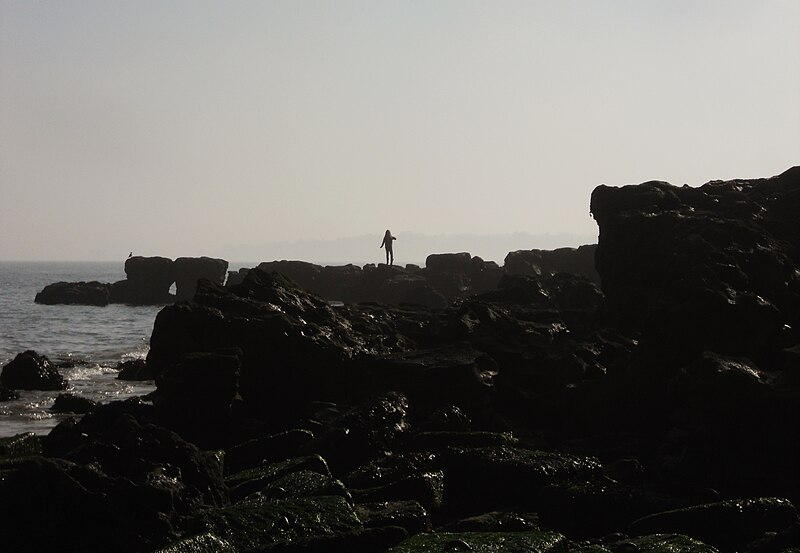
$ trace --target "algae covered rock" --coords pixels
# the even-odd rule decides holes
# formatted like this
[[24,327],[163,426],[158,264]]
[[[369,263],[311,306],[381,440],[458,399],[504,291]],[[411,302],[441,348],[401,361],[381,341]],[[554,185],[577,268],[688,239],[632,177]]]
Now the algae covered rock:
[[38,436],[33,433],[29,432],[15,435],[10,437],[0,438],[0,458],[9,458],[22,457],[41,454],[42,449],[41,440]]
[[583,537],[600,536],[625,530],[633,521],[650,514],[676,508],[683,505],[674,499],[665,495],[651,492],[642,487],[622,485],[608,479],[589,482],[573,482],[550,485],[542,489],[539,500],[539,515],[542,521],[548,527],[573,537]]
[[797,522],[797,512],[793,504],[788,500],[779,498],[759,498],[753,499],[731,500],[678,509],[649,515],[633,522],[628,531],[634,535],[664,533],[680,533],[724,549],[735,549],[740,548],[769,531],[782,531]]
[[288,459],[280,462],[267,464],[242,471],[227,477],[224,481],[230,490],[231,498],[235,501],[254,493],[262,491],[277,481],[286,476],[300,471],[311,472],[330,478],[330,472],[324,459],[316,454],[310,456]]
[[566,543],[565,537],[560,534],[553,532],[468,532],[466,533],[452,533],[420,534],[412,537],[389,550],[389,553],[447,553],[467,551],[478,553],[550,553],[564,550]]
[[431,523],[430,518],[426,510],[419,502],[411,500],[395,501],[356,504],[354,508],[360,520],[364,523],[365,527],[375,527],[398,526],[402,527],[411,535],[431,530]]
[[210,533],[204,533],[175,542],[166,547],[160,549],[154,553],[238,553],[236,549],[228,542]]
[[333,496],[273,501],[260,503],[241,503],[226,508],[209,510],[201,514],[194,520],[193,525],[200,531],[208,531],[232,544],[238,552],[267,547],[273,544],[318,536],[331,536],[362,528],[362,524],[351,507],[343,497]]
[[446,502],[450,505],[468,505],[474,508],[490,509],[502,507],[519,507],[536,510],[541,489],[547,485],[579,479],[590,479],[601,472],[601,464],[594,458],[500,446],[479,448],[450,448],[443,454],[443,464],[445,475]]

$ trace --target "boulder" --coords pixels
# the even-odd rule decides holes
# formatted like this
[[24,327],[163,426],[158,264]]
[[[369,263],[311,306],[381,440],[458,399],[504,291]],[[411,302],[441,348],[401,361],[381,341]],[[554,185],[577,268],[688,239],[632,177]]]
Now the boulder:
[[0,375],[0,385],[16,390],[63,390],[67,388],[67,382],[58,372],[46,356],[40,355],[34,351],[29,350],[19,354],[10,362],[4,366]]
[[499,508],[521,508],[535,510],[539,508],[541,491],[547,485],[563,483],[578,479],[590,479],[601,472],[601,464],[593,458],[503,446],[473,448],[465,447],[450,448],[443,455],[443,464],[445,476],[445,501],[451,508],[466,509],[474,513]]
[[34,302],[47,305],[64,304],[73,304],[103,306],[109,304],[111,295],[111,285],[94,281],[89,282],[60,282],[48,285],[43,290],[36,294]]
[[66,413],[85,414],[91,412],[97,405],[96,401],[73,394],[59,394],[51,408],[52,411],[60,413]]
[[228,262],[222,259],[205,257],[178,257],[173,263],[173,271],[176,288],[176,301],[187,301],[193,297],[197,287],[198,279],[206,279],[220,286],[224,285],[228,267]]
[[184,355],[194,352],[209,352],[222,348],[238,348],[242,351],[239,390],[245,409],[255,414],[285,418],[297,413],[309,400],[351,400],[365,391],[355,383],[362,381],[359,367],[352,360],[369,353],[388,352],[398,347],[389,343],[385,327],[356,333],[351,323],[320,298],[298,288],[279,274],[252,269],[241,285],[224,288],[202,280],[192,302],[165,307],[156,318],[147,360],[157,378],[168,367],[176,365]]
[[508,253],[504,261],[504,273],[515,275],[526,275],[545,278],[556,273],[569,273],[582,276],[592,282],[600,284],[600,276],[595,267],[595,254],[597,245],[584,245],[577,248],[560,248],[553,250],[519,250]]
[[314,537],[335,536],[362,528],[362,525],[351,506],[341,496],[325,496],[321,497],[294,499],[255,503],[246,502],[220,509],[207,510],[195,518],[192,526],[204,532],[208,531],[230,543],[238,551],[251,551],[281,544],[290,544],[299,540]]
[[133,359],[119,363],[115,368],[119,371],[117,378],[119,380],[137,381],[148,380],[153,380],[154,376],[148,367],[144,359]]
[[8,437],[0,438],[0,458],[6,458],[25,457],[29,456],[40,455],[42,451],[41,437],[29,432]]
[[[170,522],[172,489],[170,478],[138,478],[136,482],[123,478],[113,478],[96,466],[87,466],[61,459],[49,459],[37,456],[21,459],[13,464],[1,466],[3,477],[0,481],[0,494],[13,509],[5,509],[0,524],[4,551],[81,551],[89,553],[99,553],[111,550],[127,553],[152,550],[174,539],[175,531]],[[42,516],[47,518],[47,531],[42,530]]]
[[[152,407],[136,399],[100,405],[79,420],[67,419],[54,428],[43,441],[44,454],[50,457],[59,457],[80,465],[91,465],[106,475],[142,485],[151,482],[160,483],[169,487],[169,494],[157,496],[161,510],[168,515],[178,513],[186,515],[202,507],[224,505],[228,502],[227,489],[223,481],[222,466],[213,456],[208,456],[173,432],[153,423],[155,414]],[[150,510],[159,511],[153,505]]]
[[698,188],[678,187],[655,181],[617,188],[600,185],[592,192],[591,209],[600,231],[596,262],[605,298],[604,309],[611,325],[643,330],[646,343],[673,357],[690,358],[705,349],[728,355],[743,355],[758,360],[778,345],[785,325],[795,329],[800,321],[800,272],[800,225],[793,209],[800,209],[800,168],[794,168],[770,179],[712,181]]
[[472,256],[466,252],[460,253],[453,253],[431,254],[426,259],[425,267],[431,272],[446,273],[461,273],[465,274],[470,272]]
[[565,550],[568,542],[563,535],[553,532],[478,532],[418,534],[390,549],[387,553],[415,553],[423,551],[430,552],[454,552],[471,551],[477,553],[490,553],[498,551],[522,551],[536,553],[554,553]]
[[678,533],[686,535],[724,550],[739,550],[752,541],[766,533],[784,530],[797,523],[797,513],[792,503],[785,499],[773,498],[756,498],[758,499],[732,500],[695,506],[653,514],[637,520],[630,525],[629,534],[636,535]]
[[134,256],[127,259],[125,263],[125,272],[127,277],[124,292],[125,303],[136,304],[155,304],[170,303],[174,298],[170,293],[171,286],[175,280],[174,263],[171,259],[160,257],[148,257]]
[[405,501],[398,501],[374,503],[363,503],[354,505],[355,512],[366,527],[401,526],[411,535],[432,530],[430,518],[425,508],[416,501],[407,500]]

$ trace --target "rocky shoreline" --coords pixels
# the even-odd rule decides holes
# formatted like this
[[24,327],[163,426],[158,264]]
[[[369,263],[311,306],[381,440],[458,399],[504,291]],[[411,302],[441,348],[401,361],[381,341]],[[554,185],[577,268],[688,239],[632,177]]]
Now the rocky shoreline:
[[[502,268],[464,253],[429,257],[425,268],[379,266],[328,268],[297,262],[270,262],[227,279],[200,279],[190,300],[164,306],[155,320],[146,366],[158,388],[150,397],[89,407],[88,414],[63,421],[47,436],[22,435],[0,441],[0,495],[7,506],[0,521],[4,550],[163,552],[402,552],[508,551],[620,553],[673,551],[770,553],[800,549],[800,442],[800,166],[773,178],[711,182],[697,189],[656,182],[593,191],[591,209],[601,233],[593,257],[599,279],[584,267],[587,252],[512,252]],[[3,368],[0,383],[9,388],[33,381],[61,384],[41,357],[30,355]]]

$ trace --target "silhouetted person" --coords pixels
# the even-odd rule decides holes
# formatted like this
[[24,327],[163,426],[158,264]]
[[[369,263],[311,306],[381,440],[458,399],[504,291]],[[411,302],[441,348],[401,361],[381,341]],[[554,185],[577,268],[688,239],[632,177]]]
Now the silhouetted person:
[[390,230],[387,229],[384,236],[380,247],[384,247],[385,245],[387,264],[389,265],[393,265],[393,241],[397,239],[392,236]]

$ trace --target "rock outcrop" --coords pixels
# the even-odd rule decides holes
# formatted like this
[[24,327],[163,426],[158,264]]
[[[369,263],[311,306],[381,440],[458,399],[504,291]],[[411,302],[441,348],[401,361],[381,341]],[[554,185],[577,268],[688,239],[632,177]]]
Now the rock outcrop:
[[0,376],[0,385],[15,390],[63,390],[67,388],[67,382],[59,373],[46,356],[40,355],[34,351],[29,350],[19,354],[11,361],[3,367]]
[[176,288],[176,301],[186,301],[193,297],[197,287],[198,279],[206,279],[218,285],[224,285],[229,262],[222,259],[205,257],[194,258],[190,257],[178,257],[173,264],[173,271]]
[[698,188],[678,187],[656,181],[619,188],[600,186],[592,193],[591,208],[600,230],[596,261],[602,280],[606,313],[615,324],[628,328],[644,329],[649,342],[662,347],[663,351],[694,355],[703,349],[760,359],[782,344],[790,345],[800,341],[800,223],[800,167],[795,167],[774,178],[710,182]]
[[[74,304],[104,306],[110,303],[119,303],[135,305],[156,305],[191,299],[194,294],[198,280],[207,279],[220,285],[224,283],[228,264],[226,260],[204,257],[197,258],[183,257],[173,260],[162,257],[149,257],[135,256],[127,259],[125,263],[126,279],[115,283],[85,282],[61,282],[48,285],[36,295],[35,302],[48,305],[61,304]],[[176,295],[169,293],[174,282],[176,286]]]
[[74,304],[103,306],[108,304],[110,300],[111,285],[106,283],[102,283],[95,281],[90,282],[60,282],[48,285],[35,296],[35,302],[46,305],[65,304]]

